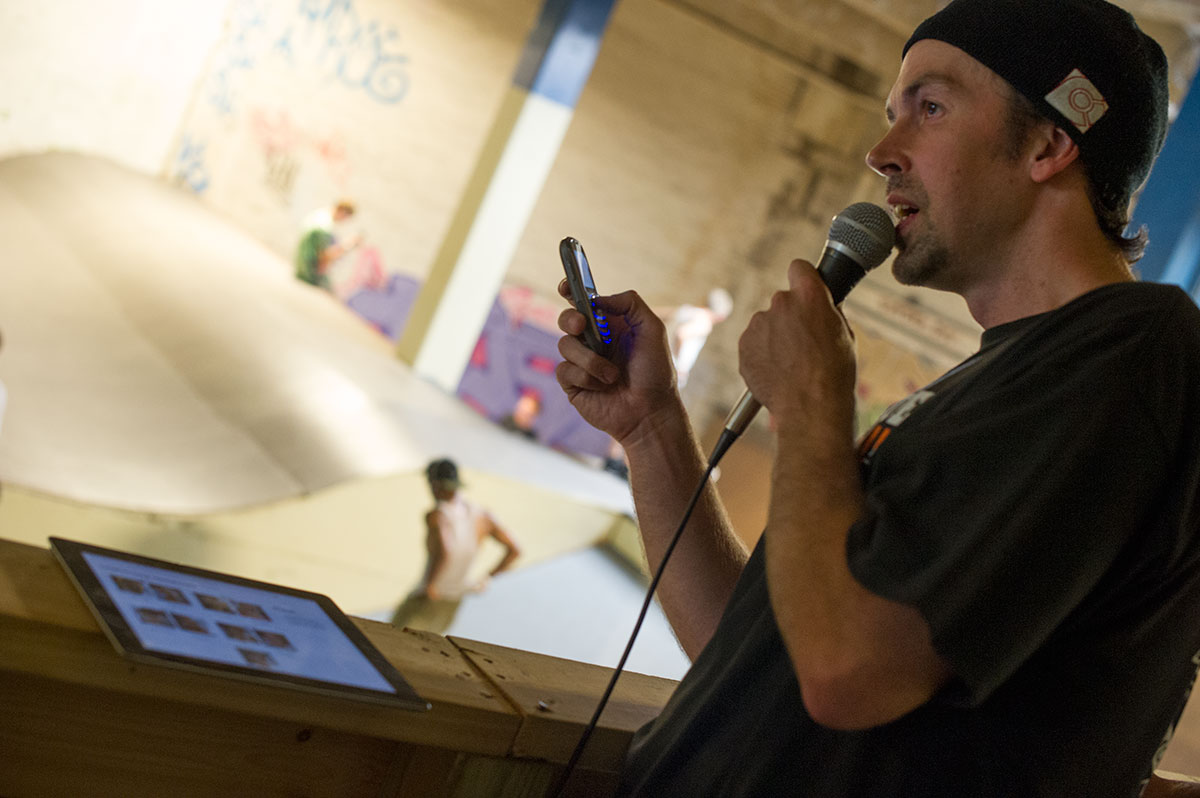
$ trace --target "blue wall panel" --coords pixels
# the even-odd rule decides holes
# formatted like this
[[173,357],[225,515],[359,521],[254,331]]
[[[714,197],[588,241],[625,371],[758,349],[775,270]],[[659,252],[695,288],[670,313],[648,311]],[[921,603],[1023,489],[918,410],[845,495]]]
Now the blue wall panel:
[[1200,74],[1194,80],[1178,116],[1171,127],[1164,146],[1143,192],[1136,205],[1131,227],[1135,230],[1143,224],[1148,227],[1149,241],[1144,258],[1136,265],[1142,278],[1150,281],[1174,283],[1194,292],[1200,279],[1200,228],[1200,129]]
[[616,0],[547,0],[541,12],[536,29],[530,35],[514,78],[515,84],[570,108],[574,107],[593,67],[607,23]]

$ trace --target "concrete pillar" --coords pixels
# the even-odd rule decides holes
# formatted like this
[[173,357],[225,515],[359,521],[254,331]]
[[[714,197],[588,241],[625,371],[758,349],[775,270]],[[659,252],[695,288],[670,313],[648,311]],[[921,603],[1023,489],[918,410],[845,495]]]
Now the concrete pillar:
[[568,126],[578,97],[591,71],[615,0],[547,0],[523,53],[511,87],[500,108],[446,236],[407,321],[396,351],[416,372],[451,393],[456,390]]

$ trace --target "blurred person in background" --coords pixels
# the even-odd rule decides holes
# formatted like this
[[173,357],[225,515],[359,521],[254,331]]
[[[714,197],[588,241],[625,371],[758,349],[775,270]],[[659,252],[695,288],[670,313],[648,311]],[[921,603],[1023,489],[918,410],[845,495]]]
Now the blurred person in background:
[[350,200],[342,200],[332,206],[317,209],[306,217],[302,234],[295,257],[295,274],[299,280],[329,291],[331,287],[328,271],[333,263],[361,243],[361,237],[355,234],[343,242],[339,240],[338,227],[356,214],[356,206]]
[[[452,623],[465,596],[484,591],[492,577],[510,568],[519,556],[520,550],[513,538],[499,525],[488,511],[463,496],[457,465],[449,459],[437,459],[428,464],[425,476],[436,504],[425,515],[427,562],[425,572],[420,582],[393,614],[392,623],[399,627],[408,627],[444,634]],[[474,576],[474,568],[483,540],[493,539],[506,549],[502,559],[482,578]]]

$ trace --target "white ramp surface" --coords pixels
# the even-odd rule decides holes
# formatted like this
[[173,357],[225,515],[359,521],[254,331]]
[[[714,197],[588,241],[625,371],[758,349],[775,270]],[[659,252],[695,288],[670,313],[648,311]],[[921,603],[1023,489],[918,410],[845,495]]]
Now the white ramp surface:
[[80,502],[155,513],[192,514],[219,512],[305,495],[343,481],[419,470],[432,456],[451,456],[466,468],[503,474],[615,512],[632,511],[627,485],[610,475],[506,433],[446,393],[416,377],[393,355],[391,345],[330,295],[294,280],[290,263],[202,204],[196,196],[100,159],[54,152],[0,161],[0,236],[5,248],[0,267],[0,378],[8,388],[8,406],[0,436],[0,480]]

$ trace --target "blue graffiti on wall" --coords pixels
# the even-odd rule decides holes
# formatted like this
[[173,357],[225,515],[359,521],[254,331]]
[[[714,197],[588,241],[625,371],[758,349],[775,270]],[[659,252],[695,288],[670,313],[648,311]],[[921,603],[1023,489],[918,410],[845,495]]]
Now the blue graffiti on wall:
[[209,184],[209,175],[204,161],[206,145],[202,142],[197,142],[188,135],[183,135],[177,155],[174,173],[176,181],[198,194],[204,192]]
[[207,93],[208,102],[224,115],[232,114],[236,105],[235,78],[238,73],[249,70],[256,66],[252,39],[259,33],[266,32],[266,17],[262,3],[254,0],[241,0],[231,9],[231,34],[227,44],[217,52],[213,73]]
[[409,90],[408,57],[397,51],[399,36],[394,28],[382,26],[377,20],[365,21],[360,18],[352,0],[299,0],[300,31],[290,26],[276,43],[276,50],[293,56],[293,39],[297,33],[315,45],[315,60],[341,82],[350,87],[363,89],[369,96],[383,103],[397,103],[403,99]]
[[361,15],[352,0],[299,0],[295,15],[272,24],[269,12],[271,3],[260,0],[239,0],[231,10],[229,37],[217,56],[207,93],[208,102],[222,114],[229,115],[238,110],[237,82],[239,76],[275,58],[292,67],[313,66],[325,76],[384,104],[400,103],[409,92],[409,57],[400,51],[399,34],[395,28]]

